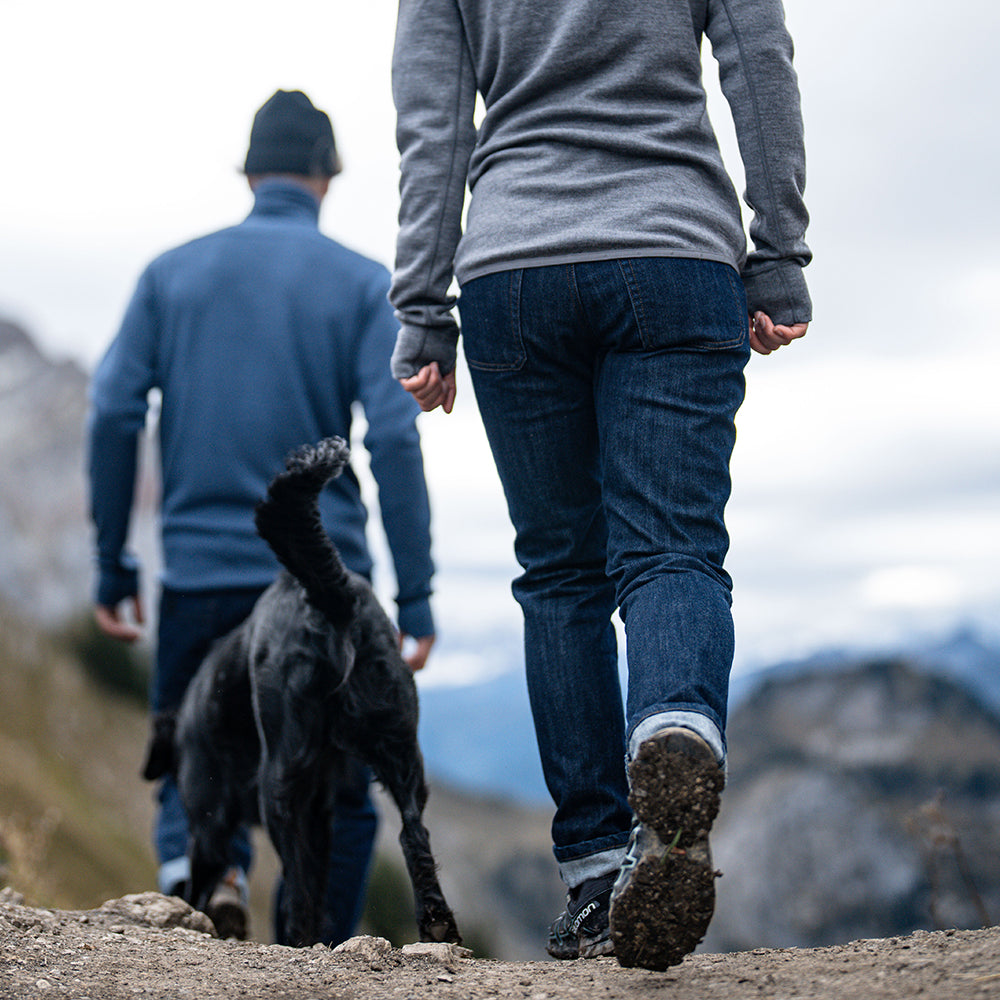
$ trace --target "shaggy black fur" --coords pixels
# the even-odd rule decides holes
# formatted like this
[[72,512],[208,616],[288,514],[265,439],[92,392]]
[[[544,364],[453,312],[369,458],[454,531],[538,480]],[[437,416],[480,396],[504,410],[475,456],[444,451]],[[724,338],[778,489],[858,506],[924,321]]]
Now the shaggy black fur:
[[350,454],[345,441],[332,437],[291,455],[256,511],[256,526],[286,569],[260,598],[249,618],[212,649],[193,680],[177,715],[156,718],[144,776],[151,779],[174,773],[191,827],[190,851],[192,876],[185,895],[202,910],[227,866],[226,850],[239,823],[263,820],[284,868],[285,927],[290,941],[306,946],[318,941],[333,814],[333,788],[348,754],[364,760],[393,798],[403,818],[400,840],[415,895],[416,915],[421,941],[461,941],[452,913],[440,889],[422,815],[427,795],[417,735],[417,694],[412,674],[400,655],[396,633],[365,579],[347,571],[320,521],[316,499],[326,482],[340,473]]

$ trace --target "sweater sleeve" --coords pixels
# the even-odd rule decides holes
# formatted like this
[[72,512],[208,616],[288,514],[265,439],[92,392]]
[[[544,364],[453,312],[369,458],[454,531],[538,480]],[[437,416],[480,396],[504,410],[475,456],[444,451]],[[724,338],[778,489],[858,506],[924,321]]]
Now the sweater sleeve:
[[382,280],[375,281],[371,286],[357,352],[357,385],[368,426],[364,441],[377,487],[381,519],[392,556],[398,586],[397,603],[399,628],[403,633],[418,638],[435,634],[430,605],[431,583],[434,568],[431,556],[430,509],[416,419],[420,408],[392,376],[388,363],[397,327],[387,296],[387,274],[382,270]]
[[452,312],[455,299],[451,292],[454,256],[459,240],[469,161],[475,142],[474,110],[476,91],[472,62],[455,0],[400,0],[392,68],[392,85],[397,114],[397,143],[401,158],[401,200],[395,269],[390,296],[401,326],[392,358],[392,374],[398,378],[409,377],[431,361],[437,361],[444,373],[454,369],[459,331]]
[[126,549],[137,474],[139,436],[145,425],[148,392],[154,385],[155,308],[151,277],[148,269],[140,280],[124,317],[120,330],[96,370],[90,386],[90,410],[88,420],[88,466],[91,516],[94,524],[98,578],[95,597],[97,603],[110,607],[139,593],[139,565],[135,557]]
[[805,158],[798,81],[793,65],[793,44],[785,26],[781,0],[708,0],[706,31],[720,68],[720,84],[731,109],[746,177],[745,200],[754,213],[749,228],[754,246],[742,270],[751,314],[760,308],[777,323],[786,324],[811,321],[811,302],[802,270],[812,257],[804,238],[808,217],[803,198],[805,182]]

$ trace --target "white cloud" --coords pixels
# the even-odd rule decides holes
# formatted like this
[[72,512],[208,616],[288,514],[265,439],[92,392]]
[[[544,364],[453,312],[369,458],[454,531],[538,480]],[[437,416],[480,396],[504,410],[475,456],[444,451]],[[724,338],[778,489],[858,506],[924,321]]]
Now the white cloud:
[[861,596],[864,601],[874,608],[928,610],[955,608],[959,606],[963,596],[963,589],[960,581],[950,568],[915,565],[880,568],[867,575],[861,585]]

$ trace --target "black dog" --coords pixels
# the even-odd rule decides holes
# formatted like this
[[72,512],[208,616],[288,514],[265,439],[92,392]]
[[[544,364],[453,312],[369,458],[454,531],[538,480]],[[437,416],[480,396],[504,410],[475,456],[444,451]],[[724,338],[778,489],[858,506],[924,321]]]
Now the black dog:
[[289,941],[306,946],[319,940],[333,816],[333,789],[349,754],[366,762],[394,800],[402,815],[401,845],[415,895],[416,915],[421,941],[461,941],[455,922],[440,888],[422,815],[427,795],[417,735],[417,694],[412,674],[400,655],[396,632],[365,579],[347,571],[320,521],[317,500],[320,490],[345,466],[350,452],[344,440],[331,438],[293,453],[256,510],[256,527],[286,569],[259,599],[248,619],[214,647],[192,681],[178,714],[157,717],[144,775],[151,780],[173,772],[190,824],[191,879],[185,891],[189,903],[202,910],[227,866],[227,847],[239,824],[263,820],[282,863],[285,882],[284,923]]

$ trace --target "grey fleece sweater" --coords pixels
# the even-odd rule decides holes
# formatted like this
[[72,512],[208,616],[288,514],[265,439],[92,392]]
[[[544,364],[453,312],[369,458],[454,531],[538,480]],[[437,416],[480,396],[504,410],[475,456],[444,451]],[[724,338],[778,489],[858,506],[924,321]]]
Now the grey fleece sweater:
[[[812,309],[802,271],[812,255],[803,239],[808,218],[803,201],[805,170],[798,86],[780,0],[400,0],[393,65],[402,197],[395,272],[390,297],[402,326],[391,365],[396,377],[407,377],[435,359],[445,372],[453,368],[458,334],[450,287],[490,272],[544,264],[641,256],[702,258],[730,263],[743,277],[751,312],[762,308],[777,324],[809,321]],[[701,37],[708,36],[733,116],[746,176],[754,250],[748,256],[738,199],[722,162],[701,83]],[[477,91],[487,109],[477,131],[473,118]],[[462,214],[466,185],[472,192],[463,233]]]

